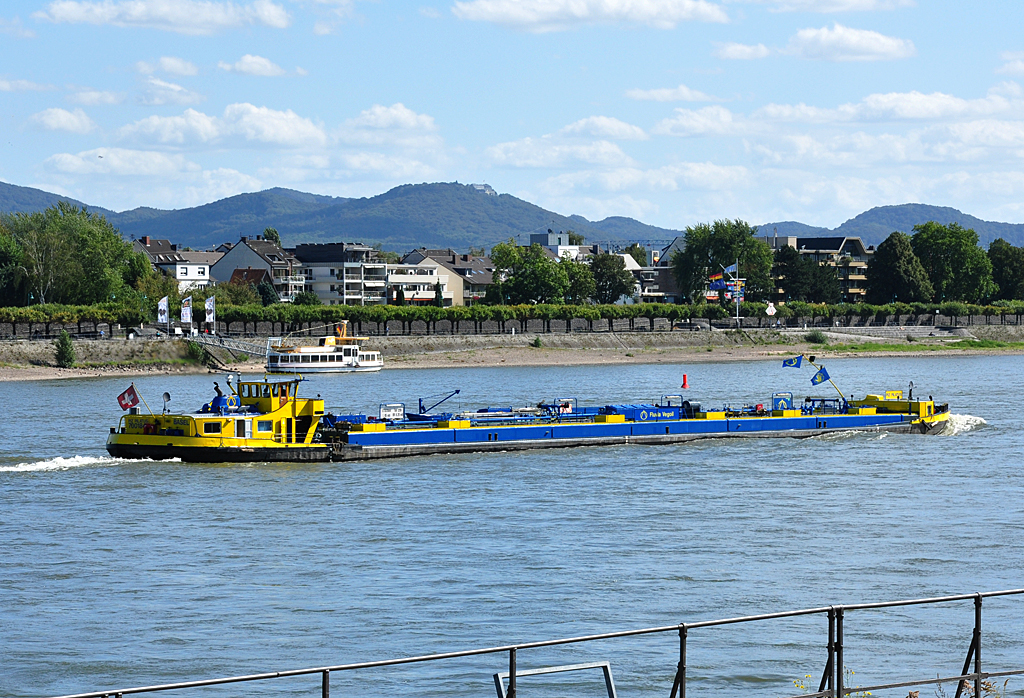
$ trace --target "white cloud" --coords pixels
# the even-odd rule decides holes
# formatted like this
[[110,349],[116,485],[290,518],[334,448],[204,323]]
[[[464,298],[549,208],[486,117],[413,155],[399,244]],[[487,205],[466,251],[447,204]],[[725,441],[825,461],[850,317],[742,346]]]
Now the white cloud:
[[575,122],[561,129],[559,133],[568,134],[579,134],[583,133],[598,137],[610,138],[617,140],[645,140],[649,137],[641,128],[611,117],[599,116],[593,116]]
[[323,130],[308,119],[299,116],[291,110],[280,111],[245,103],[236,103],[226,107],[223,118],[231,133],[239,135],[247,140],[290,147],[326,144],[327,140]]
[[218,67],[223,70],[231,72],[235,72],[248,75],[270,77],[283,75],[286,71],[268,59],[260,56],[250,54],[246,54],[233,64],[222,61],[218,63]]
[[32,116],[32,121],[47,130],[62,131],[73,133],[84,134],[94,129],[96,125],[81,108],[76,108],[73,112],[58,108],[49,108]]
[[58,23],[86,23],[100,25],[108,24],[123,27],[146,27],[192,35],[209,35],[228,29],[254,24],[283,29],[290,25],[290,18],[284,7],[269,0],[257,0],[247,4],[210,0],[57,0],[50,3],[45,10],[33,14],[36,18]]
[[682,84],[675,88],[663,88],[647,90],[633,89],[626,92],[626,96],[631,99],[663,102],[674,101],[718,101],[718,99],[700,91],[692,89]]
[[419,15],[432,19],[437,19],[441,17],[441,13],[436,8],[424,6],[419,8]]
[[210,143],[220,138],[224,130],[218,119],[188,108],[181,116],[164,117],[160,116],[151,116],[121,128],[118,133],[121,138],[157,143],[165,145],[181,145],[199,143]]
[[732,42],[717,45],[714,54],[719,58],[731,60],[752,60],[764,58],[770,55],[771,51],[764,44],[748,45]]
[[1019,75],[1024,75],[1024,52],[1003,52],[1000,57],[1005,63],[995,71],[1000,74]]
[[1000,84],[990,90],[986,97],[968,100],[943,93],[924,94],[916,91],[904,93],[878,93],[866,96],[860,103],[848,103],[832,109],[809,106],[805,104],[789,105],[770,104],[755,111],[752,116],[772,121],[786,121],[812,123],[821,123],[853,121],[906,120],[935,120],[987,116],[1003,113],[1020,113],[1024,107],[1020,87],[1014,82]]
[[247,142],[290,147],[316,146],[327,144],[327,138],[321,127],[289,110],[280,111],[245,103],[238,103],[227,106],[222,117],[210,116],[190,108],[180,116],[165,117],[151,116],[121,128],[117,135],[123,139],[166,145],[183,146],[216,143],[233,138]]
[[524,168],[557,168],[572,163],[582,163],[607,167],[630,166],[634,162],[617,145],[608,141],[598,141],[586,144],[567,144],[554,142],[550,137],[536,138],[528,137],[517,141],[503,143],[487,148],[486,153],[490,160],[496,164]]
[[912,0],[776,0],[775,11],[798,11],[828,13],[859,11],[867,11],[890,10],[902,7],[913,7],[917,4]]
[[183,156],[150,151],[132,150],[116,148],[99,148],[74,154],[64,153],[56,154],[47,159],[46,163],[53,169],[61,173],[82,175],[89,174],[102,174],[161,177],[177,173],[202,170],[197,164],[190,162]]
[[187,184],[184,188],[186,206],[197,206],[246,192],[260,191],[264,188],[260,179],[229,168],[218,168],[214,170],[204,170],[196,177],[192,174],[183,178],[188,182],[196,180],[194,184]]
[[677,108],[673,117],[662,120],[652,129],[653,133],[660,135],[685,136],[713,136],[735,134],[747,128],[732,112],[722,106],[711,106],[696,110]]
[[380,175],[393,179],[408,179],[414,177],[426,177],[433,176],[436,172],[433,168],[418,160],[376,153],[363,152],[342,154],[340,158],[342,166],[349,170]]
[[87,106],[108,105],[119,104],[125,99],[125,94],[107,91],[103,91],[90,89],[80,89],[67,96],[67,100],[73,103]]
[[452,9],[456,16],[466,20],[491,22],[527,31],[540,32],[564,30],[581,25],[618,23],[646,25],[668,30],[685,21],[728,22],[728,16],[720,5],[704,0],[467,0],[457,0]]
[[0,34],[12,36],[18,38],[34,38],[36,35],[34,31],[24,28],[19,17],[15,16],[12,20],[8,20],[0,17]]
[[54,89],[52,86],[30,82],[25,80],[10,80],[0,79],[0,92],[15,91],[45,91]]
[[868,61],[901,59],[913,56],[917,52],[912,41],[883,35],[875,31],[854,29],[835,23],[832,28],[824,27],[820,29],[803,29],[790,39],[786,52],[801,58],[842,62],[849,61]]
[[437,127],[432,116],[418,113],[406,107],[401,103],[396,103],[390,106],[376,105],[361,112],[359,116],[345,121],[339,129],[337,134],[340,141],[355,145],[375,145],[388,144],[394,146],[417,149],[433,149],[441,146],[441,139],[436,133]]
[[203,101],[205,97],[180,85],[164,81],[151,76],[147,80],[148,88],[141,98],[142,103],[148,105],[154,105],[177,104],[182,105],[193,104]]
[[142,61],[136,62],[136,69],[141,73],[146,74],[150,74],[159,70],[169,74],[184,76],[192,76],[198,74],[198,69],[196,65],[184,59],[176,57],[164,56],[159,59],[156,63],[149,63]]

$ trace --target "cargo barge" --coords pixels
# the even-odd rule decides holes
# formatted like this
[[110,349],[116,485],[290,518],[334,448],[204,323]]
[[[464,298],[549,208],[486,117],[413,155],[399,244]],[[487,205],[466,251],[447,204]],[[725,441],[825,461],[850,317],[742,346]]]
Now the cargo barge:
[[110,455],[121,458],[178,459],[188,462],[245,462],[346,461],[423,455],[628,444],[668,444],[718,438],[811,437],[834,432],[853,431],[936,434],[946,425],[949,407],[899,390],[867,395],[862,399],[808,397],[798,403],[790,392],[775,392],[767,403],[708,409],[679,395],[666,395],[651,403],[581,406],[575,398],[558,398],[519,408],[486,408],[469,412],[434,412],[455,391],[426,409],[421,399],[418,412],[407,412],[403,403],[381,404],[376,415],[359,414],[337,415],[325,411],[322,398],[298,398],[301,376],[278,379],[268,376],[261,380],[229,380],[230,395],[219,394],[194,414],[142,414],[133,386],[118,399],[129,412],[110,432],[106,446]]

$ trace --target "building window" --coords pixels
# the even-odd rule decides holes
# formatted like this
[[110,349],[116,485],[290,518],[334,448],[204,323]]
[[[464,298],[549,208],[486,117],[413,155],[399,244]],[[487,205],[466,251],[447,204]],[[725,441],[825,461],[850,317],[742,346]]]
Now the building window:
[[206,267],[197,267],[197,275],[200,276],[205,276],[206,272]]

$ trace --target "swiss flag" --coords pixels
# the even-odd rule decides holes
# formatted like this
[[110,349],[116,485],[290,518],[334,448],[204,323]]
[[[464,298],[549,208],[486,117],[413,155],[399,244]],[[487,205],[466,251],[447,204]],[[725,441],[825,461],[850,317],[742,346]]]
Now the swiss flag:
[[139,399],[133,384],[128,389],[118,396],[117,400],[122,410],[126,410],[131,407],[135,406],[139,403]]

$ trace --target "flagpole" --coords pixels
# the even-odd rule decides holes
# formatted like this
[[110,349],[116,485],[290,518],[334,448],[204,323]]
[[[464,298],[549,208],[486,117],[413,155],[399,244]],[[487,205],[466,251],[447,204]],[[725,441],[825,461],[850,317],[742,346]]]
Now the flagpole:
[[156,416],[155,415],[142,395],[135,386],[133,381],[130,386],[134,389],[137,396],[141,399],[152,416]]
[[[845,396],[842,392],[836,385],[830,377],[827,380],[837,392],[841,399],[845,400]],[[809,359],[808,358],[808,363],[820,370],[824,367],[819,366]]]

